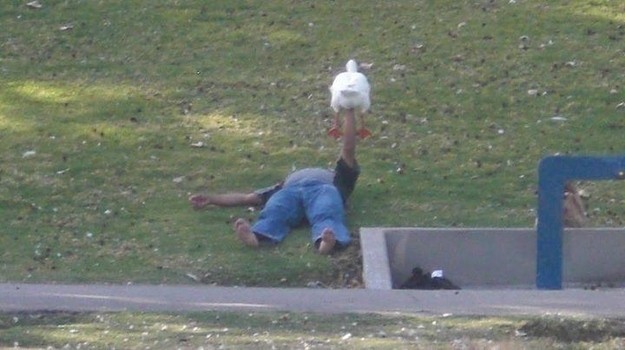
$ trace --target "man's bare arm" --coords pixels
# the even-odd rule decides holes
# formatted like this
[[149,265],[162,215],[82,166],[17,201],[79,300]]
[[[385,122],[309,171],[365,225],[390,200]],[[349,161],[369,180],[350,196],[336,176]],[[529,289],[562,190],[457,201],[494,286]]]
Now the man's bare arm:
[[355,150],[356,152],[356,134],[355,115],[355,111],[352,109],[344,111],[343,125],[343,129],[344,133],[343,138],[343,144],[341,154],[342,159],[352,168],[356,165]]
[[192,206],[196,209],[202,209],[210,205],[213,205],[222,207],[245,206],[257,206],[262,204],[262,199],[257,193],[251,192],[253,193],[232,193],[208,195],[193,195],[188,198]]

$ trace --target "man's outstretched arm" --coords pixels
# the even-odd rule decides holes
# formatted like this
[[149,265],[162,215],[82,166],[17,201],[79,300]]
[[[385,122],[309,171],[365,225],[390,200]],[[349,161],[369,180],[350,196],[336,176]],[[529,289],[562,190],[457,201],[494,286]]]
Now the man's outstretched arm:
[[257,206],[262,204],[262,199],[260,195],[254,192],[249,193],[232,193],[208,195],[195,194],[189,197],[189,201],[194,209],[202,209],[210,205],[220,206],[221,207],[244,206]]
[[346,162],[349,167],[351,168],[355,167],[356,163],[356,134],[355,115],[355,111],[352,109],[345,111],[343,121],[343,129],[344,133],[343,138],[343,142],[341,154],[342,159]]

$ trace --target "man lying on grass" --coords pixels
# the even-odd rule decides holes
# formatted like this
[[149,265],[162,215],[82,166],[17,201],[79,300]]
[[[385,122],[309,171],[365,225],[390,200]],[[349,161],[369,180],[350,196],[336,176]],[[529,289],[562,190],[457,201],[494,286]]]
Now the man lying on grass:
[[210,195],[194,194],[188,199],[195,209],[201,209],[210,205],[223,206],[264,206],[256,222],[252,226],[247,220],[240,218],[234,222],[234,231],[239,240],[244,244],[251,247],[258,247],[260,242],[280,243],[290,231],[306,218],[312,228],[312,239],[318,252],[322,254],[329,254],[333,249],[347,246],[352,241],[345,223],[345,203],[353,191],[360,172],[360,169],[355,157],[356,143],[356,131],[354,111],[348,110],[343,122],[344,135],[340,156],[333,171],[320,168],[307,168],[296,171],[287,176],[281,184],[249,193],[234,193]]

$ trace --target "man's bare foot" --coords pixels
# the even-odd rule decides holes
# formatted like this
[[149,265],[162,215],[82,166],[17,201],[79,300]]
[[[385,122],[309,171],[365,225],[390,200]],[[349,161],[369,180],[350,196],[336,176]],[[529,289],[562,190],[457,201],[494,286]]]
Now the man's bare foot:
[[334,247],[336,243],[336,239],[334,234],[332,230],[328,228],[325,228],[321,235],[321,241],[319,245],[318,252],[323,255],[326,255],[330,253]]
[[251,229],[249,222],[244,219],[240,218],[234,222],[234,227],[235,233],[238,239],[244,244],[251,247],[258,247],[259,243],[258,239]]
[[199,194],[197,194],[189,197],[189,201],[193,207],[193,208],[197,210],[202,209],[208,205],[209,203],[210,205],[210,200],[207,196]]

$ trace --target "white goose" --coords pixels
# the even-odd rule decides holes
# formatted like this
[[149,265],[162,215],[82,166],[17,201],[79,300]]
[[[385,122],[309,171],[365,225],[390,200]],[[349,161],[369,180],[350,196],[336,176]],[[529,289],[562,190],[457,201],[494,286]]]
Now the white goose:
[[338,119],[341,110],[353,110],[360,115],[361,123],[361,127],[358,131],[358,135],[362,138],[370,137],[371,133],[364,125],[364,114],[370,109],[370,86],[365,75],[359,73],[357,63],[353,60],[349,60],[346,65],[346,72],[341,73],[336,76],[330,89],[331,93],[331,106],[335,113],[333,125],[327,134],[338,139],[342,133],[340,129]]

